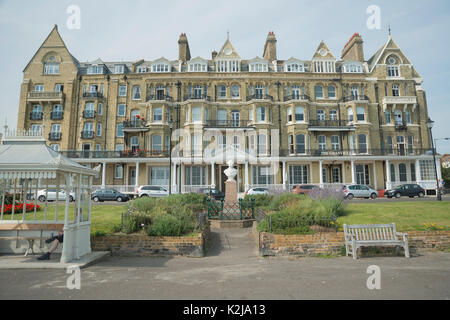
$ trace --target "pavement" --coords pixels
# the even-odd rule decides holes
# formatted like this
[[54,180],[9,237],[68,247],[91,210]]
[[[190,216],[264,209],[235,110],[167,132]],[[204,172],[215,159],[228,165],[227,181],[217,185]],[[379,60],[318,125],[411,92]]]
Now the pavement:
[[[0,270],[0,299],[198,299],[213,300],[218,299],[235,300],[256,299],[437,299],[450,299],[450,253],[438,252],[428,253],[407,259],[403,257],[380,257],[362,258],[355,261],[349,257],[325,258],[263,258],[258,255],[256,241],[250,229],[237,229],[233,230],[212,230],[207,256],[203,258],[109,257],[81,271],[80,289],[67,289],[66,284],[70,275],[60,269],[22,270]],[[381,289],[368,290],[367,285],[368,274],[366,269],[373,265],[379,266],[381,271]]]

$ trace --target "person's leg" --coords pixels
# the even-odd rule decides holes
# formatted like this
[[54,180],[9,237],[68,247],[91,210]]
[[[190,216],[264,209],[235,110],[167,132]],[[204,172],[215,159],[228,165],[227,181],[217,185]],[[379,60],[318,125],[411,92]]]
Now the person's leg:
[[38,260],[49,260],[50,258],[51,253],[52,253],[56,250],[59,245],[59,244],[63,242],[63,233],[59,233],[59,235],[53,238],[56,240],[54,240],[50,249],[48,252],[39,257],[38,256]]

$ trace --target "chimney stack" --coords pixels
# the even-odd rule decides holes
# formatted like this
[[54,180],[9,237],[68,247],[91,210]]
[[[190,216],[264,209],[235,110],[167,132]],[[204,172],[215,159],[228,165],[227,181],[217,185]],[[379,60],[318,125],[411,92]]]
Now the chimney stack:
[[212,60],[214,60],[217,56],[218,55],[217,51],[213,50],[215,51],[212,51],[211,57],[212,55]]
[[354,33],[353,35],[344,47],[341,56],[342,60],[350,60],[355,61],[364,62],[363,42],[362,38],[359,33]]
[[178,42],[179,46],[179,61],[187,62],[188,61],[191,59],[191,56],[188,41],[185,33],[182,33],[179,38]]
[[273,31],[270,31],[267,37],[266,42],[264,48],[263,58],[266,59],[270,62],[277,60],[276,44],[277,42],[275,35]]

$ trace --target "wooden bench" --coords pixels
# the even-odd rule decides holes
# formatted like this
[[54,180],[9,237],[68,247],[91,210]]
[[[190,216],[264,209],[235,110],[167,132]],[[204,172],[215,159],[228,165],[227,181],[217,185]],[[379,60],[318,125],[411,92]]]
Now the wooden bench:
[[[404,233],[397,232],[395,223],[390,224],[359,225],[350,225],[344,224],[344,232],[346,252],[346,257],[351,252],[354,259],[357,259],[357,250],[359,247],[378,246],[400,246],[404,248],[405,253],[405,257],[409,258],[408,235]],[[352,250],[350,251],[350,245]]]
[[[30,252],[34,255],[34,244],[35,240],[41,240],[48,239],[48,236],[44,237],[43,235],[43,231],[53,231],[57,232],[63,230],[64,224],[58,223],[43,224],[39,223],[0,223],[0,231],[17,231],[17,236],[0,236],[0,240],[26,240],[28,244],[27,248],[24,255],[27,256]],[[19,231],[40,231],[41,236],[19,236]]]

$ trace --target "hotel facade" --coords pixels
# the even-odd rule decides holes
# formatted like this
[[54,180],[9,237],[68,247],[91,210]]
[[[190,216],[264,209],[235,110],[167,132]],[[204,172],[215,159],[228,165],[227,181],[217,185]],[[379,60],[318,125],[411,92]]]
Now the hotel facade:
[[293,57],[280,61],[277,56],[277,41],[273,31],[268,34],[261,57],[242,59],[228,37],[219,52],[214,51],[208,59],[200,57],[192,58],[186,34],[181,34],[178,41],[178,60],[162,58],[151,61],[105,62],[100,59],[90,62],[80,62],[70,53],[55,26],[23,71],[18,118],[18,129],[42,131],[52,148],[82,164],[92,167],[102,164],[102,173],[93,183],[99,187],[113,186],[120,191],[133,192],[138,185],[166,186],[173,192],[190,192],[206,186],[224,190],[225,176],[223,172],[231,159],[238,170],[237,180],[240,193],[257,186],[288,190],[293,185],[308,183],[322,185],[364,184],[379,190],[406,183],[417,183],[428,190],[436,190],[436,178],[429,132],[426,124],[428,119],[426,96],[422,84],[423,80],[405,54],[390,36],[385,44],[368,60],[364,59],[363,40],[359,34],[354,34],[343,48],[339,61],[322,41],[308,60]]

